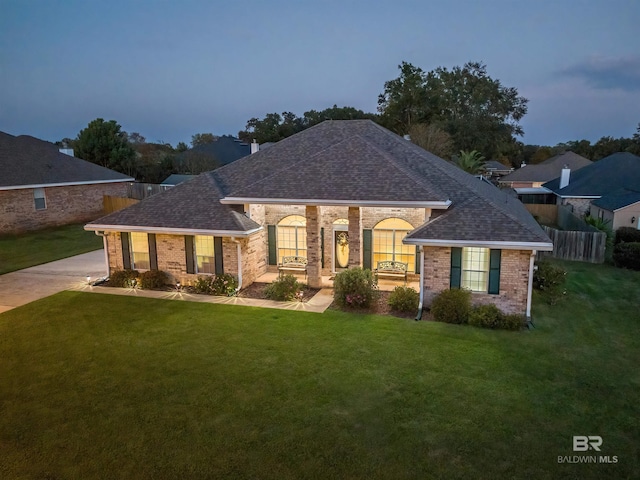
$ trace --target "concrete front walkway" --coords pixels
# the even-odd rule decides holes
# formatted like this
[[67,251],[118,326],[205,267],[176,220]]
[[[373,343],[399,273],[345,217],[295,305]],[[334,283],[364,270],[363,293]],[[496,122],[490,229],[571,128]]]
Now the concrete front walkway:
[[102,249],[91,252],[5,274],[0,276],[0,313],[68,289],[74,289],[87,286],[86,276],[90,276],[93,281],[107,275],[104,252]]
[[170,292],[89,286],[87,282],[87,275],[93,280],[105,277],[107,274],[103,249],[6,274],[0,276],[0,314],[4,312],[65,290],[69,290],[120,295],[210,303],[216,303],[302,311],[323,313],[333,301],[333,290],[323,289],[307,302],[278,302],[267,300],[233,297],[224,297],[204,295],[194,295],[182,292]]

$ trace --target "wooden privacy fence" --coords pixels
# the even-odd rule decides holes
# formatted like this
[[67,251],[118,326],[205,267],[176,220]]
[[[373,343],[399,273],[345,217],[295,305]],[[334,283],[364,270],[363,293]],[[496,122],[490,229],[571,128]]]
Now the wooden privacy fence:
[[103,198],[103,208],[105,215],[109,214],[116,211],[123,209],[131,205],[135,204],[140,201],[136,199],[119,197],[109,196],[104,195]]
[[524,204],[525,207],[535,218],[536,216],[539,222],[544,223],[558,224],[558,206],[554,204]]
[[607,236],[605,232],[569,231],[562,231],[546,226],[541,226],[553,242],[554,248],[553,252],[538,252],[540,258],[547,256],[568,260],[574,260],[595,263],[603,263],[605,259],[605,255]]
[[137,183],[130,183],[128,186],[128,190],[127,195],[129,198],[141,200],[153,195],[164,192],[166,190],[173,187],[170,186],[157,184],[143,183],[135,182]]

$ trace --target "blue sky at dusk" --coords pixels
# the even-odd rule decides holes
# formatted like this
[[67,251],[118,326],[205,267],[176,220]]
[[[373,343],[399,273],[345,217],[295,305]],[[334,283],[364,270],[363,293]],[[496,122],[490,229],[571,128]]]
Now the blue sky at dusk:
[[117,120],[126,131],[142,133],[148,141],[189,142],[193,133],[237,134],[251,117],[261,117],[270,112],[321,110],[336,104],[374,112],[385,81],[398,77],[401,60],[428,71],[440,66],[449,68],[470,61],[484,61],[489,74],[529,99],[529,112],[522,121],[525,143],[554,145],[558,142],[585,138],[594,141],[604,135],[631,137],[640,121],[640,0],[472,1],[198,1],[64,1],[0,0],[0,130],[16,135],[27,134],[51,141],[74,136],[92,120],[99,117]]

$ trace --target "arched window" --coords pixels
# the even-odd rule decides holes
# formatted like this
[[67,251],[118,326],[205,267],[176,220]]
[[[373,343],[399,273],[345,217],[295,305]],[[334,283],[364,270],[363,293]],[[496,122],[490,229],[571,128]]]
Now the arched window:
[[299,215],[291,215],[282,219],[277,226],[277,235],[278,263],[281,263],[284,256],[298,256],[307,257],[306,227],[306,218]]
[[389,218],[378,223],[373,230],[373,269],[378,262],[389,260],[403,262],[408,264],[408,272],[415,273],[415,263],[416,247],[411,245],[406,245],[401,242],[409,231],[413,230],[413,226],[404,220],[397,218]]

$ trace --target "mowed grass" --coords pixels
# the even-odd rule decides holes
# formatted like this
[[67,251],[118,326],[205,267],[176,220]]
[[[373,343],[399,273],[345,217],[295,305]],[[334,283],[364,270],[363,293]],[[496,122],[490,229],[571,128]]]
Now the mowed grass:
[[100,249],[104,246],[101,238],[93,233],[83,230],[84,224],[74,224],[17,235],[6,235],[0,236],[0,274],[6,273],[41,264]]
[[[467,327],[330,311],[318,314],[71,292],[65,292],[0,315],[0,478],[197,478],[380,478],[634,478],[640,470],[637,447],[639,443],[640,273],[599,266],[565,263],[570,269],[568,298],[554,308],[537,301],[535,311],[536,330],[525,332],[496,332]],[[558,464],[558,456],[588,455],[572,451],[572,435],[600,435],[604,439],[600,454],[619,458],[616,464]]]

